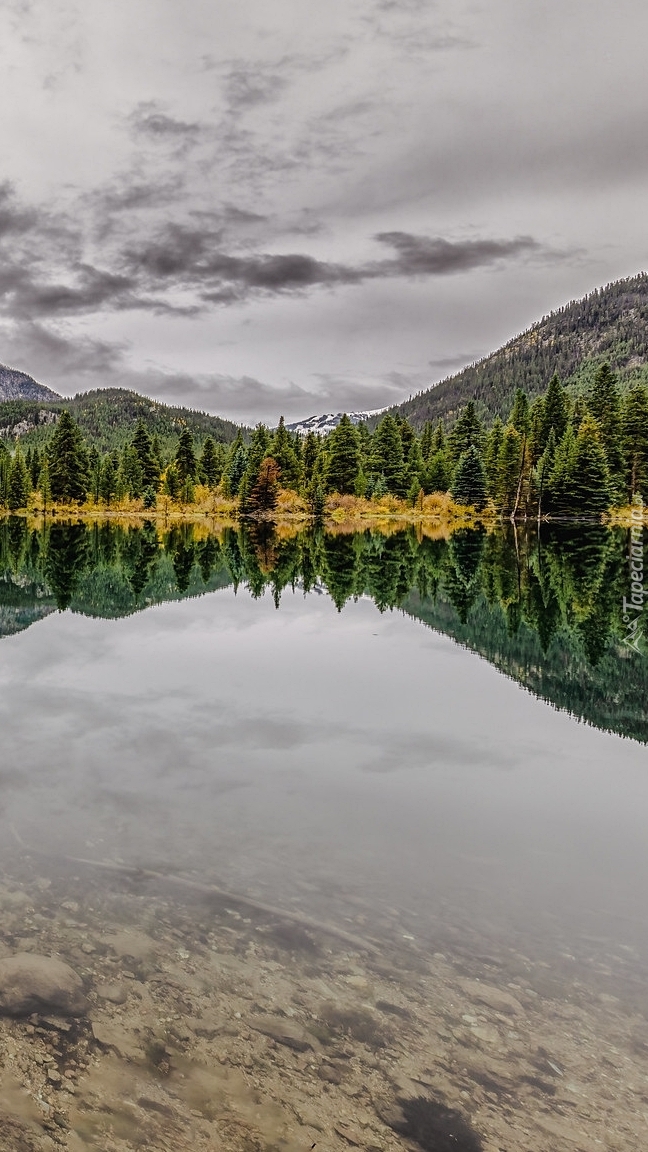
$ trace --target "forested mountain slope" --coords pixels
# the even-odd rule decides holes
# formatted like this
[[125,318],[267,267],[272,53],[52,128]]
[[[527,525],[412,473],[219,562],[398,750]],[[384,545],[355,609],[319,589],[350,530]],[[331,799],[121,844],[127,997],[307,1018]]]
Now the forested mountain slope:
[[631,378],[648,378],[648,274],[642,273],[634,277],[614,282],[550,314],[489,356],[413,397],[394,409],[419,428],[427,420],[445,419],[452,422],[460,409],[471,399],[476,400],[480,414],[491,418],[497,415],[505,419],[512,405],[516,388],[522,388],[532,398],[544,391],[551,377],[556,371],[563,381],[577,388],[588,383],[597,365],[606,360],[618,373],[621,383]]
[[83,433],[102,452],[122,447],[131,438],[137,422],[141,419],[151,435],[156,435],[163,447],[176,442],[179,434],[186,426],[199,441],[210,435],[217,442],[228,443],[235,439],[238,426],[228,420],[202,412],[180,407],[171,407],[126,389],[101,389],[53,402],[15,400],[0,402],[0,435],[7,437],[20,436],[25,447],[44,442],[51,433],[51,425],[63,409],[67,409],[78,423]]

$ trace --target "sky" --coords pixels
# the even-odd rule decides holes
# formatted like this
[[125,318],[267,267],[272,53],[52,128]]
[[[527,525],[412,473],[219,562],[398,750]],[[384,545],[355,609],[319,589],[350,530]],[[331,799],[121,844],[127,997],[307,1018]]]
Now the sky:
[[645,80],[648,7],[637,0],[546,0],[452,0],[238,0],[110,0],[5,0],[0,7],[0,65],[4,82],[0,122],[0,359],[65,395],[101,387],[129,387],[168,403],[184,404],[250,423],[395,404],[490,352],[543,315],[598,286],[648,268],[646,213],[648,86]]

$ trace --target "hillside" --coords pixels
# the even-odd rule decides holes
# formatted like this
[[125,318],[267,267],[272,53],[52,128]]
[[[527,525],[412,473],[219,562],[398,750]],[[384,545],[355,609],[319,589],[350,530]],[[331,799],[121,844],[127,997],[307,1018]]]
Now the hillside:
[[4,365],[0,365],[0,401],[25,400],[48,402],[60,400],[59,395],[36,381],[26,373],[10,368]]
[[235,437],[239,426],[227,420],[202,412],[180,407],[171,407],[125,389],[104,389],[77,395],[73,398],[46,403],[29,400],[11,400],[0,403],[0,435],[4,437],[19,437],[25,447],[43,442],[51,433],[51,426],[64,408],[69,410],[85,433],[101,452],[121,447],[132,435],[135,423],[141,418],[152,436],[157,435],[163,448],[167,449],[174,445],[181,430],[187,426],[199,442],[210,435],[218,442],[230,443]]
[[621,382],[637,376],[648,377],[648,274],[642,273],[635,277],[614,282],[552,313],[487,357],[415,396],[393,409],[420,428],[426,420],[453,419],[469,399],[477,400],[481,416],[491,419],[496,415],[507,418],[516,388],[523,388],[532,398],[543,391],[554,372],[576,389],[587,383],[596,365],[606,359],[618,373]]

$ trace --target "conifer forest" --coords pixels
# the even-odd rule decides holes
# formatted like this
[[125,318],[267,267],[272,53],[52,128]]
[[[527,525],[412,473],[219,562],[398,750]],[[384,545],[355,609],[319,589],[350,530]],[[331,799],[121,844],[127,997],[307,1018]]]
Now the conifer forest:
[[0,502],[13,513],[33,505],[41,511],[76,504],[116,510],[153,510],[164,497],[167,506],[189,507],[210,492],[233,501],[241,517],[273,518],[282,491],[292,493],[314,519],[322,518],[330,494],[348,495],[376,502],[387,496],[422,509],[424,496],[449,492],[455,504],[483,513],[487,510],[515,520],[550,517],[597,519],[610,508],[625,506],[648,492],[648,388],[640,380],[621,386],[609,364],[600,365],[587,392],[573,393],[554,374],[543,393],[532,400],[519,388],[506,421],[496,417],[488,427],[481,421],[475,401],[469,401],[452,424],[428,422],[418,431],[399,413],[386,412],[377,421],[354,425],[346,414],[326,437],[310,432],[304,437],[288,430],[282,417],[275,431],[260,423],[254,430],[239,428],[233,438],[198,433],[185,426],[175,440],[152,435],[141,417],[123,446],[101,451],[101,439],[84,433],[67,408],[57,416],[46,440],[0,441]]

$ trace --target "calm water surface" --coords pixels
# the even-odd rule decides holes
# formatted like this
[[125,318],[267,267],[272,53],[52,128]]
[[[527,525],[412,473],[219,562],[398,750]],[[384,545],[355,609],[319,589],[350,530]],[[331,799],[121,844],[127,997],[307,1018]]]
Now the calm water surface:
[[[309,593],[287,587],[277,607],[271,590],[226,587],[207,595],[163,603],[120,619],[98,619],[71,612],[51,614],[0,643],[3,840],[15,829],[23,840],[57,854],[74,854],[193,873],[276,903],[298,902],[305,912],[344,917],[359,899],[371,913],[397,907],[413,934],[430,941],[454,926],[477,925],[494,939],[514,936],[522,947],[567,947],[578,954],[592,937],[628,945],[643,959],[648,953],[646,814],[648,810],[648,760],[645,745],[586,725],[527,692],[473,652],[400,611],[379,612],[370,596],[359,594],[338,611],[324,585],[316,583]],[[645,699],[637,699],[636,714],[645,717]]]

